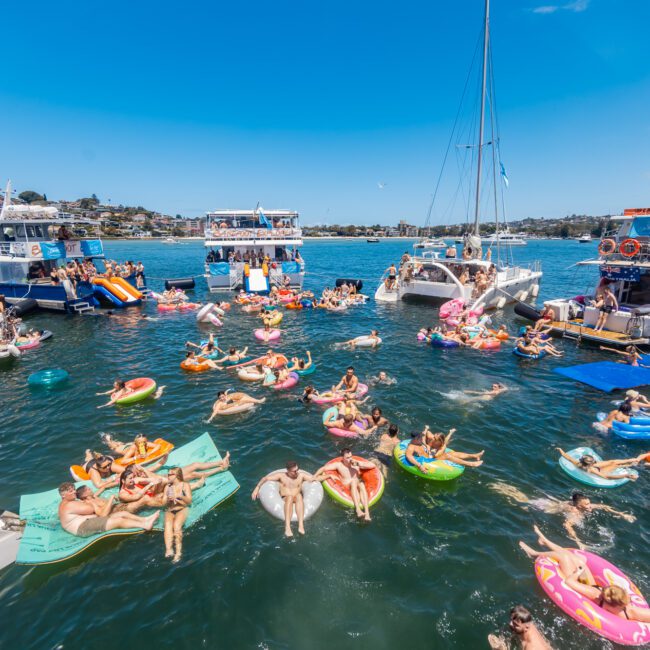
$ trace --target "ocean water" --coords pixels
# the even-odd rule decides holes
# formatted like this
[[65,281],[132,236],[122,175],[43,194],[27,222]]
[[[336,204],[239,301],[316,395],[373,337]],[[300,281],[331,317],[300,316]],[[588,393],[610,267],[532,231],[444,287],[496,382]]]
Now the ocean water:
[[[428,423],[434,431],[456,427],[454,448],[473,452],[485,449],[485,464],[446,484],[420,480],[393,466],[370,526],[361,523],[327,497],[302,539],[284,540],[281,525],[249,497],[260,476],[294,458],[311,471],[336,455],[343,443],[323,431],[320,406],[306,407],[297,401],[298,390],[282,393],[240,383],[228,373],[184,374],[179,368],[185,341],[201,339],[210,328],[197,325],[194,314],[158,314],[153,304],[109,315],[75,317],[43,313],[28,317],[29,325],[52,329],[54,338],[12,366],[0,368],[0,469],[0,506],[17,511],[19,495],[51,489],[69,478],[67,466],[82,459],[85,448],[101,449],[97,432],[108,431],[125,440],[138,432],[168,438],[178,446],[209,430],[221,452],[230,451],[240,491],[186,532],[183,562],[174,566],[164,559],[160,533],[102,541],[72,560],[46,567],[13,566],[0,573],[0,648],[72,648],[93,643],[117,647],[321,649],[326,648],[486,648],[486,634],[503,628],[511,605],[527,604],[556,647],[608,648],[613,646],[565,617],[541,592],[529,561],[516,546],[520,539],[536,545],[532,527],[536,522],[553,540],[564,540],[561,518],[515,505],[489,487],[496,481],[509,483],[533,498],[567,498],[577,489],[638,517],[634,524],[600,514],[592,517],[581,532],[583,539],[633,577],[643,592],[650,593],[650,531],[644,497],[648,476],[617,490],[591,490],[575,483],[559,469],[554,447],[592,446],[606,457],[628,457],[644,450],[639,445],[600,434],[591,427],[597,411],[608,410],[614,397],[574,383],[552,372],[556,366],[602,359],[602,354],[569,341],[557,342],[566,356],[533,363],[515,358],[507,348],[499,352],[435,349],[415,342],[417,328],[436,322],[436,310],[424,304],[380,305],[371,300],[367,306],[336,314],[320,310],[285,313],[280,350],[290,355],[310,349],[319,369],[308,380],[321,390],[334,384],[350,363],[363,380],[383,369],[398,380],[395,386],[373,388],[367,406],[377,405],[407,433]],[[309,271],[306,286],[318,290],[340,277],[365,279],[365,292],[373,295],[380,274],[410,246],[402,241],[309,241],[302,249]],[[109,257],[144,261],[152,288],[159,289],[163,278],[202,274],[202,243],[106,242]],[[534,241],[514,252],[519,261],[542,258],[545,272],[540,298],[582,293],[590,284],[572,264],[595,253],[595,244]],[[167,389],[162,400],[119,409],[96,409],[103,399],[95,396],[117,377],[152,376]],[[230,386],[267,396],[267,402],[251,413],[204,424],[217,392]],[[257,319],[233,308],[218,335],[220,344],[262,348],[251,335]],[[47,392],[29,389],[26,380],[31,371],[62,366],[72,374],[67,386]],[[334,344],[378,327],[385,343],[377,350],[340,351]],[[467,401],[462,390],[487,388],[494,380],[508,384],[510,391],[491,403]],[[494,316],[514,332],[519,324],[510,308]],[[357,453],[369,453],[374,441],[355,442]],[[202,277],[192,297],[207,299]],[[159,320],[141,320],[142,311]]]

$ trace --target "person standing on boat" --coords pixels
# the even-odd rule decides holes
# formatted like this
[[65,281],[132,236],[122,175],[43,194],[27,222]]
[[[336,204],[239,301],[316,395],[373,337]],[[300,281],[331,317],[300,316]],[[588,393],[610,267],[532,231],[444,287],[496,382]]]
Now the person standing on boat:
[[397,277],[397,270],[394,264],[391,265],[387,270],[388,275],[385,282],[386,289],[390,290],[394,288],[396,283]]
[[457,253],[456,248],[454,245],[449,245],[446,250],[445,254],[445,258],[448,259],[452,259],[456,258]]
[[603,290],[600,300],[596,304],[600,312],[599,317],[594,328],[594,333],[602,331],[610,313],[618,311],[618,303],[616,298],[610,288],[606,286]]
[[72,284],[69,277],[65,267],[61,266],[57,272],[58,277],[64,288],[66,295],[68,299],[76,299],[76,293]]

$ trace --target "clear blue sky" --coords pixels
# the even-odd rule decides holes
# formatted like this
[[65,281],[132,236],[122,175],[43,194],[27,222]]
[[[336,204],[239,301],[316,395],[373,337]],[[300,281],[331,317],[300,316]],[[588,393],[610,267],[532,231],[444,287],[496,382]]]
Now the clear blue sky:
[[[481,24],[483,0],[355,1],[150,2],[105,2],[16,2],[4,7],[0,52],[3,66],[0,100],[3,130],[0,152],[0,179],[12,178],[15,188],[46,192],[49,199],[76,198],[95,193],[102,199],[191,216],[219,207],[298,208],[305,223],[393,223],[400,219],[423,223]],[[492,0],[492,30],[503,156],[511,183],[507,193],[509,217],[553,217],[573,213],[599,214],[650,204],[650,2],[646,0],[568,0],[554,5],[553,0]]]

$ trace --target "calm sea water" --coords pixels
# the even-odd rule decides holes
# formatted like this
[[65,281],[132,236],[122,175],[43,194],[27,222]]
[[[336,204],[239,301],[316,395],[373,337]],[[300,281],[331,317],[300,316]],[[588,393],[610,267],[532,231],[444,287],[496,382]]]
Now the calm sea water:
[[[457,427],[455,448],[471,451],[486,449],[485,464],[449,484],[422,481],[393,466],[371,525],[363,525],[327,497],[303,539],[284,540],[281,523],[269,516],[249,496],[258,478],[293,457],[310,471],[334,456],[342,445],[321,428],[321,407],[305,407],[291,394],[279,394],[252,385],[246,388],[269,399],[254,414],[203,424],[218,390],[241,385],[224,372],[189,376],[178,369],[185,340],[200,340],[207,330],[197,325],[194,314],[162,314],[156,322],[141,321],[139,308],[109,316],[75,317],[41,314],[29,317],[29,325],[51,328],[56,337],[8,369],[0,369],[0,468],[0,506],[16,510],[20,494],[47,490],[70,478],[66,469],[89,447],[99,448],[98,431],[110,431],[125,439],[140,431],[184,444],[208,429],[222,452],[230,449],[241,490],[186,533],[184,559],[177,567],[164,560],[160,533],[101,542],[70,562],[44,567],[12,567],[0,573],[1,648],[71,648],[92,642],[114,647],[237,648],[398,648],[486,648],[486,635],[502,626],[513,603],[527,604],[557,647],[607,648],[611,646],[565,617],[542,595],[530,563],[516,547],[521,538],[533,544],[532,525],[537,522],[552,539],[564,539],[560,518],[514,506],[487,487],[496,480],[509,482],[533,498],[547,494],[566,499],[579,486],[559,469],[553,446],[590,445],[608,457],[626,457],[642,450],[632,443],[602,436],[590,427],[596,411],[609,409],[612,397],[565,380],[551,371],[558,365],[602,359],[596,351],[559,341],[566,357],[533,363],[519,361],[507,350],[495,353],[433,349],[415,342],[417,328],[434,322],[436,312],[426,305],[384,305],[371,302],[365,307],[334,315],[325,311],[285,312],[281,350],[289,354],[311,350],[319,369],[310,379],[321,389],[332,385],[351,362],[363,379],[382,369],[398,379],[398,385],[373,389],[370,397],[405,433],[428,423],[433,428]],[[637,524],[595,515],[582,531],[583,538],[632,577],[650,595],[650,532],[644,500],[647,476],[635,483],[615,491],[585,491],[609,504],[637,515]],[[303,249],[309,272],[308,287],[319,290],[337,277],[362,277],[371,296],[383,270],[407,249],[406,242],[307,242]],[[203,253],[201,242],[173,246],[144,242],[107,242],[109,257],[144,261],[152,288],[161,288],[160,278],[201,274]],[[568,242],[533,242],[515,252],[519,261],[542,258],[545,272],[540,298],[581,293],[588,285],[570,265],[595,253],[595,246]],[[96,390],[107,389],[115,377],[152,376],[167,387],[163,400],[129,408],[97,410]],[[251,334],[256,319],[233,309],[219,335],[220,345],[257,346]],[[31,371],[61,366],[72,374],[67,387],[48,392],[30,390],[25,380]],[[350,352],[335,349],[334,343],[366,332],[377,326],[385,342],[379,350]],[[487,388],[494,379],[506,383],[511,391],[493,403],[475,404],[459,399],[461,390]],[[516,327],[513,311],[505,310],[494,318]],[[355,444],[359,454],[373,449],[372,440]],[[200,278],[194,297],[206,299],[205,285]],[[157,318],[154,304],[141,309]]]

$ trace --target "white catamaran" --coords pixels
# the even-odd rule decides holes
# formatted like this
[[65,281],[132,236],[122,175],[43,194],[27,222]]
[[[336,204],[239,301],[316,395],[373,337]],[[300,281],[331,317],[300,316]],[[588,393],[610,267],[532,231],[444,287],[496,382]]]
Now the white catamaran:
[[[507,237],[495,236],[484,258],[480,233],[480,216],[485,207],[489,188],[493,194],[496,231],[501,234],[499,219],[499,202],[503,203],[503,188],[498,189],[498,177],[507,186],[505,171],[500,160],[499,144],[494,107],[494,89],[491,66],[489,18],[489,0],[486,0],[483,39],[483,55],[481,75],[481,97],[478,142],[475,147],[470,145],[458,145],[463,149],[476,149],[476,176],[474,196],[474,216],[472,230],[462,238],[463,250],[460,259],[450,246],[442,258],[439,252],[416,247],[414,256],[403,260],[396,278],[392,278],[392,268],[386,272],[375,294],[375,300],[391,302],[411,297],[427,298],[436,301],[461,300],[472,309],[485,308],[500,308],[508,302],[521,301],[537,295],[542,274],[539,261],[527,267],[512,264]],[[489,163],[493,169],[488,188],[482,188],[484,169]],[[429,210],[429,222],[438,187],[436,188]],[[479,269],[484,272],[479,274],[480,282],[474,282]],[[490,137],[486,139],[486,128]]]

